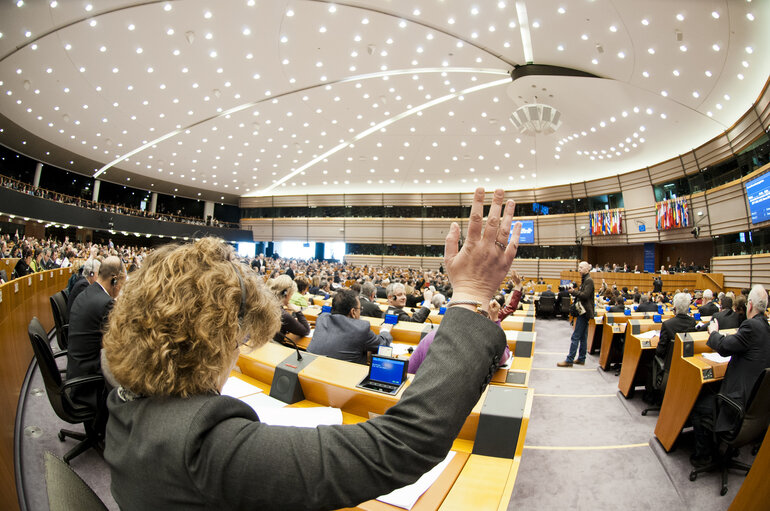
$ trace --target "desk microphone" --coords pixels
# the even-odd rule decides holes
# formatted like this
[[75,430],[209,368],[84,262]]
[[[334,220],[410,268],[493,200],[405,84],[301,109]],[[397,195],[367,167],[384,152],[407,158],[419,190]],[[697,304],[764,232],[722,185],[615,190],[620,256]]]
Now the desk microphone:
[[297,361],[299,361],[303,360],[299,347],[294,341],[284,334],[282,334],[285,343],[289,344],[296,350],[297,356]]

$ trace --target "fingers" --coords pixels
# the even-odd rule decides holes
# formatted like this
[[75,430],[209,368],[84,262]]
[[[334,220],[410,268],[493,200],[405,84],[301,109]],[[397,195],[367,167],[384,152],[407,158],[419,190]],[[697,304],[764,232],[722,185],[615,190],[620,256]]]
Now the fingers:
[[493,242],[498,241],[498,229],[500,225],[500,220],[502,205],[504,197],[504,193],[502,189],[496,189],[493,195],[493,199],[488,216],[486,228],[484,230],[484,239]]
[[480,187],[476,189],[469,219],[469,223],[467,233],[467,240],[471,243],[480,239],[481,235],[483,220],[483,206],[485,194],[484,189]]
[[513,229],[513,233],[511,236],[511,241],[506,248],[505,252],[506,256],[513,260],[517,252],[522,225],[521,222],[516,222],[516,223]]
[[444,258],[446,264],[457,255],[460,232],[459,226],[456,222],[452,222],[448,233],[445,240],[445,247]]
[[504,236],[506,240],[510,240],[509,234],[511,226],[515,204],[514,200],[507,200],[503,216],[502,222],[500,225],[500,231]]

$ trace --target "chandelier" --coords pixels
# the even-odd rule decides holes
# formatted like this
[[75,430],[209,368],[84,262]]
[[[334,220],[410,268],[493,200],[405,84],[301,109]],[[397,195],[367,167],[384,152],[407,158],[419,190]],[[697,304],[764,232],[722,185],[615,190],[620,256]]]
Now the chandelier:
[[550,134],[555,132],[561,125],[561,112],[554,108],[548,105],[536,103],[522,105],[510,115],[510,120],[515,127],[518,128],[520,133],[532,136],[536,134]]

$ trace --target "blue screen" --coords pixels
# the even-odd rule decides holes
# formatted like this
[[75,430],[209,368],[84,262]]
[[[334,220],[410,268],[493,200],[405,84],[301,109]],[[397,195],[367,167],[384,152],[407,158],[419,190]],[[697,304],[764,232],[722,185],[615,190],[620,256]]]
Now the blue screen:
[[[519,240],[519,244],[534,244],[534,220],[521,220],[522,227],[520,236]],[[509,235],[509,243],[512,236],[513,229],[511,229],[511,233]]]
[[405,361],[395,360],[386,358],[382,358],[377,356],[373,356],[370,374],[370,380],[398,385],[402,383],[402,378],[404,370]]
[[767,173],[763,175],[747,182],[745,186],[748,199],[752,223],[755,224],[770,220],[770,174]]

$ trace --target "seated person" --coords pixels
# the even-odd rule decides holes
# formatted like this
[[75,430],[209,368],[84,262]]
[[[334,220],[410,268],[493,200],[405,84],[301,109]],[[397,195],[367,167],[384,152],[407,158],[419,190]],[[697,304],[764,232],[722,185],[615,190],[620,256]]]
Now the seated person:
[[[398,316],[398,322],[409,322],[424,323],[430,313],[430,307],[423,306],[411,316],[403,309],[406,303],[406,297],[405,286],[400,283],[393,283],[388,286],[387,290],[388,308],[385,314],[394,314]],[[429,303],[433,295],[432,291],[426,289],[423,293],[424,301]]]
[[[751,393],[759,376],[765,368],[770,367],[770,327],[765,317],[768,299],[767,293],[761,285],[756,285],[750,292],[747,304],[747,320],[743,322],[736,333],[728,336],[718,333],[721,326],[717,321],[710,323],[708,329],[710,333],[707,345],[721,355],[731,357],[726,370],[719,392],[743,407],[747,405]],[[710,463],[714,450],[713,433],[733,430],[735,419],[734,414],[729,407],[717,408],[713,387],[707,387],[693,407],[691,417],[695,439],[695,451],[690,460],[693,465],[697,467]]]
[[309,304],[308,299],[306,295],[309,288],[309,283],[307,279],[303,277],[296,277],[294,280],[296,284],[297,289],[290,299],[290,303],[295,305],[301,308],[306,308]]
[[287,275],[282,275],[270,280],[266,283],[278,300],[281,308],[281,326],[279,330],[275,335],[275,341],[283,343],[285,335],[290,334],[294,335],[293,341],[308,335],[310,331],[310,327],[308,322],[304,315],[295,304],[290,303],[290,299],[296,291],[297,287],[293,280]]
[[[216,508],[225,509],[333,509],[352,506],[412,483],[445,457],[464,422],[486,388],[485,382],[506,344],[503,330],[471,310],[470,302],[488,302],[511,266],[517,247],[513,242],[503,250],[494,242],[507,242],[514,201],[508,201],[503,219],[499,221],[503,190],[496,190],[483,238],[483,188],[475,192],[466,242],[458,251],[459,226],[453,223],[447,236],[444,262],[453,281],[457,302],[443,320],[435,342],[420,371],[398,401],[385,414],[357,424],[301,428],[264,425],[249,405],[220,393],[238,357],[242,342],[257,347],[264,345],[280,327],[278,306],[256,275],[233,263],[231,249],[212,237],[181,246],[166,245],[156,249],[132,277],[113,312],[105,338],[105,356],[120,387],[111,392],[108,402],[110,412],[104,458],[110,468],[112,494],[120,510]],[[518,240],[520,227],[517,223],[513,239]],[[175,292],[161,292],[160,283]]]
[[690,332],[695,331],[696,321],[689,313],[690,298],[689,294],[679,293],[674,296],[673,306],[676,315],[662,323],[660,337],[656,349],[656,355],[665,361],[669,343],[673,343],[677,333]]
[[742,294],[734,299],[733,307],[736,314],[738,315],[739,325],[743,323],[747,318],[747,297]]
[[445,296],[441,293],[435,293],[432,298],[431,301],[431,306],[435,309],[439,309],[442,307],[446,305],[446,300]]
[[376,293],[376,289],[373,283],[367,281],[362,285],[361,294],[359,298],[361,305],[361,315],[371,317],[381,318],[385,315],[375,298]]
[[32,274],[34,271],[32,267],[34,251],[30,248],[25,248],[22,256],[16,264],[12,273],[12,279],[18,278]]
[[615,313],[624,313],[625,309],[623,296],[616,296],[611,302],[610,308],[608,312]]
[[[711,319],[717,321],[721,329],[729,329],[738,328],[745,318],[740,317],[733,309],[733,301],[731,297],[725,294],[721,299],[720,306],[721,304],[721,311],[713,315]],[[706,330],[708,325],[703,325],[697,329],[700,330]]]
[[713,292],[709,289],[703,290],[703,299],[704,305],[700,306],[698,310],[702,316],[712,316],[718,312],[719,308],[713,298]]
[[656,304],[650,301],[649,295],[645,294],[641,295],[639,305],[637,308],[637,312],[651,312],[656,313],[658,312],[658,308]]
[[317,319],[312,339],[307,349],[311,353],[322,355],[342,360],[363,364],[367,364],[367,351],[377,351],[379,345],[390,346],[392,338],[388,330],[393,325],[381,325],[379,336],[371,330],[369,321],[360,320],[361,307],[357,293],[351,290],[340,289],[332,300],[332,309],[331,314],[320,314]]
[[511,275],[511,282],[514,286],[508,296],[507,303],[499,312],[496,320],[499,324],[507,317],[518,309],[520,301],[522,301],[522,279],[515,270],[512,270]]
[[89,286],[94,283],[99,272],[101,263],[98,259],[88,259],[81,268],[81,274],[74,282],[67,298],[68,317],[71,312],[74,302],[78,295],[82,292]]
[[[126,274],[124,266],[118,257],[112,256],[105,259],[101,265],[96,280],[78,295],[71,309],[69,320],[67,362],[67,379],[89,375],[101,374],[101,355],[103,331],[108,316],[125,280]],[[100,394],[105,386],[101,383],[97,385],[77,387],[73,389],[70,395],[73,401],[97,408],[104,401]]]
[[555,295],[553,291],[552,290],[552,286],[551,284],[547,284],[546,290],[541,293],[541,298],[544,297],[555,297]]

